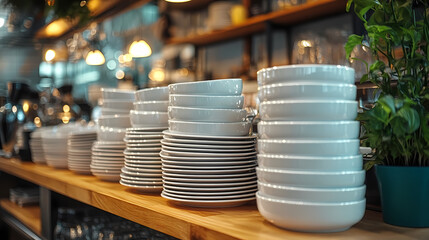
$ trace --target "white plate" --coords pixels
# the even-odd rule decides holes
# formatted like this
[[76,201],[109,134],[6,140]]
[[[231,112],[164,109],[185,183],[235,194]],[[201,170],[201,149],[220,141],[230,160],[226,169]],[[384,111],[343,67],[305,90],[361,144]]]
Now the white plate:
[[189,174],[193,174],[191,175],[192,177],[195,173],[196,174],[207,176],[212,176],[209,174],[217,174],[221,175],[225,174],[242,173],[248,172],[255,171],[254,167],[249,168],[245,168],[225,169],[183,169],[171,168],[164,166],[163,165],[162,170],[166,173]]
[[127,145],[130,144],[141,144],[150,143],[148,144],[160,143],[161,141],[161,139],[154,139],[138,140],[128,140],[124,139],[124,140]]
[[161,139],[163,138],[163,134],[149,135],[143,135],[139,134],[141,135],[125,135],[127,136],[123,139],[126,140],[131,140],[148,139]]
[[158,174],[162,173],[162,171],[159,167],[158,169],[154,168],[140,168],[132,167],[125,165],[124,167],[127,171],[143,173],[153,173]]
[[152,157],[136,156],[125,156],[125,160],[142,161],[160,161],[161,159],[161,157],[157,156],[159,157]]
[[131,180],[121,177],[121,181],[125,182],[124,183],[136,185],[142,185],[157,186],[162,187],[162,181],[154,182],[143,181],[137,180]]
[[134,132],[148,132],[152,131],[161,132],[167,129],[168,128],[162,127],[152,127],[148,128],[127,128],[126,131],[129,132],[127,131]]
[[171,181],[164,179],[163,180],[164,184],[175,186],[185,187],[196,188],[194,189],[205,188],[212,188],[214,189],[228,187],[233,187],[248,186],[252,185],[257,184],[257,179],[249,181],[235,182],[214,183],[210,183],[192,182],[183,182]]
[[163,145],[162,148],[166,150],[176,151],[189,152],[196,152],[215,153],[238,153],[255,151],[255,147],[253,146],[250,148],[230,149],[224,149],[204,148],[188,148],[176,147],[172,147],[167,145]]
[[176,167],[177,166],[183,166],[183,168],[192,168],[196,167],[207,168],[213,168],[220,167],[224,168],[237,167],[241,167],[249,165],[254,165],[258,162],[257,161],[256,159],[249,160],[235,161],[204,161],[198,162],[198,161],[176,160],[171,160],[161,159],[163,164],[172,165]]
[[152,160],[152,158],[151,158],[148,160],[136,160],[125,158],[125,163],[136,164],[154,165],[160,165],[163,163],[159,160]]
[[157,165],[153,164],[146,165],[148,164],[134,164],[126,162],[125,161],[125,166],[132,168],[142,168],[157,169],[161,169],[162,167],[162,165],[161,164]]
[[123,161],[124,159],[124,157],[120,157],[114,156],[109,157],[105,156],[107,157],[101,156],[92,156],[93,161],[94,159],[97,160],[113,161]]
[[126,144],[122,141],[95,141],[94,143],[95,145],[106,146],[116,146],[118,147],[121,146]]
[[106,161],[100,161],[94,160],[90,163],[94,166],[98,166],[113,167],[122,167],[124,164],[124,162],[118,161],[113,162],[112,160],[112,162]]
[[126,133],[126,137],[129,136],[143,136],[143,137],[147,135],[162,135],[162,132],[141,132],[131,131],[127,131]]
[[187,156],[198,157],[241,157],[255,155],[258,153],[256,151],[237,153],[208,153],[192,152],[172,151],[164,149],[162,151],[163,155],[164,153],[173,156],[182,156],[189,157]]
[[120,176],[123,178],[130,180],[139,181],[148,182],[154,184],[158,184],[160,181],[162,185],[162,178],[157,177],[151,178],[145,178],[137,176],[130,175],[125,173],[121,173]]
[[170,137],[166,135],[164,135],[164,137],[163,141],[169,142],[172,143],[181,143],[193,145],[193,144],[198,145],[202,144],[207,145],[214,145],[214,147],[218,147],[217,146],[221,147],[231,145],[245,145],[254,144],[256,143],[256,139],[251,140],[239,141],[216,140],[193,139],[183,139]]
[[221,196],[234,196],[244,194],[248,194],[252,193],[255,194],[258,189],[256,187],[248,189],[236,191],[228,191],[210,192],[190,191],[180,191],[174,190],[167,188],[164,187],[164,191],[168,193],[174,194],[187,196],[191,197],[196,196],[205,196],[209,197],[210,196],[214,197]]
[[126,157],[131,156],[142,156],[151,157],[149,156],[159,157],[159,152],[132,152],[125,150],[124,153]]
[[115,175],[115,176],[120,174],[121,172],[121,170],[113,169],[108,169],[92,168],[91,166],[91,171],[92,173],[96,173],[100,175]]
[[200,178],[192,177],[192,175],[186,175],[189,177],[171,177],[166,175],[166,173],[163,173],[163,179],[170,181],[183,182],[185,182],[190,183],[188,182],[197,183],[217,183],[220,185],[224,183],[240,182],[244,181],[253,182],[257,180],[256,176],[256,172],[254,175],[247,177],[242,177],[222,178]]
[[[203,144],[196,144],[182,143],[170,142],[170,139],[164,139],[160,141],[163,145],[172,147],[189,148],[211,149],[215,149],[219,150],[224,149],[237,149],[250,148],[255,147],[256,143],[252,141],[250,144],[245,144],[241,145],[241,144],[227,145],[223,145]],[[201,143],[201,140],[196,142]]]
[[158,152],[158,154],[161,150],[161,147],[153,147],[141,148],[137,148],[127,147],[126,150],[128,152]]
[[112,167],[108,166],[100,165],[95,165],[91,164],[90,166],[91,170],[93,170],[99,173],[111,174],[116,173],[120,173],[121,169],[121,166]]
[[186,200],[174,197],[173,197],[167,193],[162,192],[161,196],[167,199],[172,201],[177,204],[186,206],[197,207],[222,208],[220,207],[233,207],[243,205],[255,199],[255,197],[244,198],[240,199],[222,200]]
[[[133,175],[134,173],[134,176],[139,176],[147,178],[162,177],[162,174],[160,173],[154,173],[142,172],[133,170],[131,170],[136,168],[133,168],[131,169],[126,166],[125,165],[122,169],[122,172],[126,174]],[[137,174],[139,175],[136,175]]]
[[256,161],[256,156],[250,155],[252,156],[234,157],[191,157],[175,156],[165,155],[161,150],[160,154],[159,154],[162,159],[170,160],[189,161],[189,162],[194,161],[198,162],[199,161],[229,161],[248,160],[255,159]]
[[257,183],[253,184],[240,186],[224,187],[190,187],[178,186],[167,184],[164,180],[164,188],[177,191],[194,192],[202,193],[203,192],[209,192],[215,194],[222,192],[235,191],[248,190],[257,189]]
[[127,143],[127,147],[132,148],[147,148],[156,147],[160,147],[162,146],[161,143],[149,143],[137,144],[133,144],[129,143],[128,145]]
[[123,153],[119,153],[103,152],[93,151],[92,154],[93,156],[108,157],[124,157],[124,154]]
[[256,189],[252,191],[248,191],[244,193],[238,194],[224,195],[219,194],[213,195],[214,194],[206,195],[201,195],[189,193],[185,194],[178,194],[177,191],[172,191],[163,189],[165,190],[162,192],[168,193],[170,196],[180,198],[194,200],[221,200],[230,199],[243,198],[255,196],[255,194],[257,190]]
[[84,162],[91,161],[92,157],[91,156],[83,157],[70,157],[69,155],[68,159],[69,163],[70,161],[73,162]]
[[164,132],[163,130],[163,134],[169,136],[173,138],[188,139],[194,139],[213,140],[239,140],[249,140],[257,138],[255,134],[247,136],[222,136],[202,135],[195,135],[182,133],[178,133],[170,132],[169,130],[165,130]]
[[166,168],[180,170],[178,169],[189,170],[223,170],[238,169],[249,168],[253,168],[257,166],[256,162],[253,162],[249,164],[241,165],[229,165],[223,166],[219,164],[220,165],[178,165],[166,164],[165,162],[161,165]]
[[163,188],[162,186],[154,186],[136,185],[126,183],[121,180],[120,179],[119,183],[124,186],[129,187],[136,190],[143,192],[161,192]]

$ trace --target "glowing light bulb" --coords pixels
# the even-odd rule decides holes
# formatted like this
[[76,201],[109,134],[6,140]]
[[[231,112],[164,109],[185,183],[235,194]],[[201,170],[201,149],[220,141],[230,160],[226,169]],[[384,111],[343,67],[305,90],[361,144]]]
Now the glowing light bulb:
[[133,58],[137,58],[146,57],[150,56],[152,53],[152,51],[150,47],[147,43],[146,41],[142,40],[138,41],[134,41],[130,46],[129,50],[129,54],[131,54]]
[[56,56],[56,52],[54,50],[50,49],[46,51],[45,56],[45,60],[48,62],[52,61],[55,57]]
[[105,58],[101,51],[97,50],[93,50],[95,51],[90,51],[87,56],[85,62],[89,65],[101,65],[105,63]]
[[63,112],[67,113],[70,112],[70,108],[69,105],[64,105],[63,108]]

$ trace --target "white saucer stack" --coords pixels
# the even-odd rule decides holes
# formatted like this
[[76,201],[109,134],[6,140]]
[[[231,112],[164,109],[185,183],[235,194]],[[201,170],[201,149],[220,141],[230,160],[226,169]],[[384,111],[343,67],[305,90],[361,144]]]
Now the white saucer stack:
[[359,122],[354,120],[357,116],[356,87],[354,83],[354,69],[345,66],[323,65],[292,65],[259,70],[258,77],[261,121],[258,125],[258,184],[257,203],[259,211],[267,220],[280,227],[296,231],[313,232],[331,232],[344,231],[361,220],[365,211],[365,187],[364,183],[365,173],[362,169],[362,157],[359,152]]
[[125,137],[126,147],[124,152],[125,160],[125,165],[122,169],[120,184],[141,192],[162,192],[162,187],[161,160],[159,155],[161,148],[161,140],[163,137],[162,131],[168,128],[168,119],[167,115],[168,101],[168,87],[159,87],[157,88],[151,88],[140,90],[136,92],[136,101],[134,104],[134,110],[131,111],[131,122],[132,128],[127,128]]
[[55,168],[59,168],[64,169],[68,168],[68,158],[67,154],[68,152],[68,147],[67,143],[68,139],[68,134],[74,131],[80,127],[80,125],[76,123],[70,123],[66,125],[60,125],[43,130],[42,135],[42,140],[44,156],[46,160],[47,165]]
[[68,166],[69,170],[79,174],[91,174],[91,170],[90,165],[91,165],[92,149],[93,142],[95,142],[97,138],[96,128],[92,126],[93,127],[82,127],[68,134]]
[[92,147],[92,151],[91,172],[97,177],[106,181],[119,181],[121,170],[124,164],[124,156],[123,152],[125,148],[125,142],[123,141],[127,128],[131,127],[129,110],[132,108],[135,97],[135,91],[130,90],[110,89],[102,89],[103,104],[102,111],[102,115],[98,118],[97,140]]
[[47,162],[46,161],[43,150],[42,137],[42,128],[37,128],[36,130],[31,133],[31,138],[29,142],[30,147],[31,151],[32,161],[37,164],[44,164]]
[[228,207],[241,205],[254,199],[257,188],[255,167],[256,165],[255,136],[249,135],[251,123],[246,121],[246,111],[242,109],[243,103],[241,79],[218,80],[173,84],[169,86],[170,95],[169,118],[169,130],[164,132],[161,155],[164,185],[162,196],[178,204],[197,207]]

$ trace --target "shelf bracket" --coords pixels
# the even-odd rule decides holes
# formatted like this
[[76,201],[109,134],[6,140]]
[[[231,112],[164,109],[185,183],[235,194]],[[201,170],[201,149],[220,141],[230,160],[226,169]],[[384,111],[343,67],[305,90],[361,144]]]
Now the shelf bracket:
[[40,187],[40,200],[41,222],[41,231],[43,238],[49,240],[53,239],[52,211],[51,198],[51,192],[48,188]]

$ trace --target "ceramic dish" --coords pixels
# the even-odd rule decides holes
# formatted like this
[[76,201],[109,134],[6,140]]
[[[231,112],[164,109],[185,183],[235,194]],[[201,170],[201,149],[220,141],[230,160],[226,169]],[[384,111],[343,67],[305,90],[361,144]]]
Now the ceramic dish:
[[218,96],[196,95],[182,95],[177,94],[169,96],[169,100],[170,106],[185,107],[198,108],[221,109],[242,109],[244,102],[244,96]]
[[207,95],[222,96],[241,95],[242,91],[242,79],[222,79],[220,80],[210,80],[195,82],[191,82],[171,84],[168,86],[169,90],[169,94],[178,94],[201,95]]

